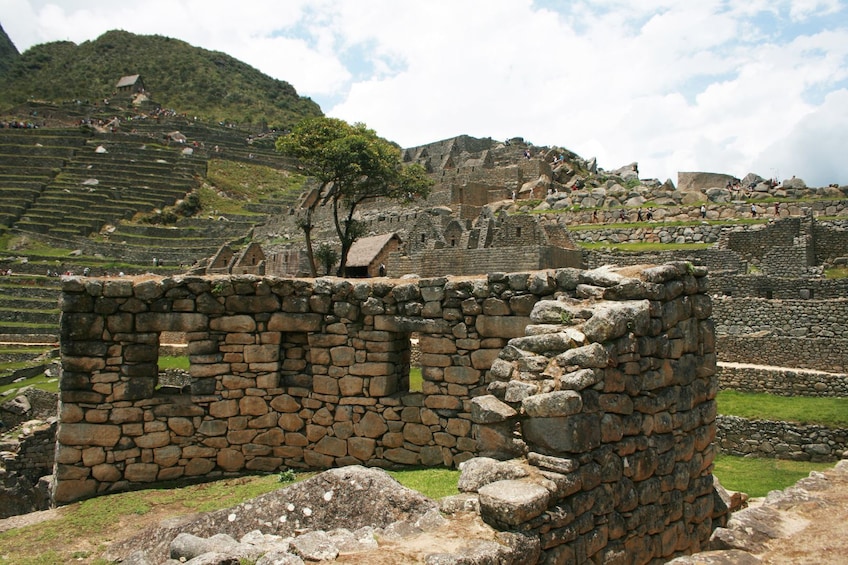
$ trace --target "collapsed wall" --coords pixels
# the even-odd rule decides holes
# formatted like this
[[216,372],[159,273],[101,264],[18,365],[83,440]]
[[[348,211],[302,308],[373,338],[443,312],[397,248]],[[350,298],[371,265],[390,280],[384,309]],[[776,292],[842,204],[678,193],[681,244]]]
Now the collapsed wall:
[[[508,457],[526,455],[538,469],[546,494],[538,512],[516,525],[505,519],[506,526],[535,532],[550,555],[613,555],[621,551],[657,557],[694,551],[710,536],[714,508],[711,470],[716,388],[714,339],[705,269],[682,263],[587,271],[569,268],[525,273],[493,273],[485,277],[406,280],[282,279],[256,276],[113,279],[66,278],[63,282],[61,330],[62,369],[54,496],[57,503],[174,479],[207,479],[295,467],[321,468],[354,464],[377,466],[454,466],[480,453]],[[182,331],[188,344],[191,384],[181,389],[163,386],[157,381],[160,334]],[[422,391],[409,390],[410,339],[420,339]]]
[[480,489],[481,515],[494,525],[538,536],[547,563],[645,563],[704,548],[714,527],[723,519],[723,506],[715,500],[711,471],[715,448],[716,389],[714,336],[704,274],[685,263],[642,269],[638,279],[627,279],[618,274],[587,277],[592,287],[577,286],[579,298],[546,299],[535,304],[526,337],[512,339],[489,370],[492,394],[472,400],[472,419],[477,425],[480,454],[501,458],[526,454],[528,463],[538,471],[529,479],[494,482]]

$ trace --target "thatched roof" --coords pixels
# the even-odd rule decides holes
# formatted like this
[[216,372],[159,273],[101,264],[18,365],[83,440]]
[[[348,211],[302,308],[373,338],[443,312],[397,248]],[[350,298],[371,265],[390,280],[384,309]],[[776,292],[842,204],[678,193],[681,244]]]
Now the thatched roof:
[[137,74],[135,75],[129,75],[121,77],[116,86],[116,88],[129,87],[134,86],[138,81],[141,76]]
[[400,237],[395,233],[384,234],[357,239],[352,245],[348,255],[346,266],[351,267],[368,267],[388,243],[393,239],[400,241]]

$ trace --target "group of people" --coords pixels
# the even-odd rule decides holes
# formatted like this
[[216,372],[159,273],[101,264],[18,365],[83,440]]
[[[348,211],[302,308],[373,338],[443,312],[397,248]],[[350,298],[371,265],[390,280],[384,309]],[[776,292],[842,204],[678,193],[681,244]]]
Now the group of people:
[[0,129],[8,128],[11,129],[36,129],[40,127],[37,123],[28,121],[26,122],[18,120],[12,120],[10,121],[0,121]]

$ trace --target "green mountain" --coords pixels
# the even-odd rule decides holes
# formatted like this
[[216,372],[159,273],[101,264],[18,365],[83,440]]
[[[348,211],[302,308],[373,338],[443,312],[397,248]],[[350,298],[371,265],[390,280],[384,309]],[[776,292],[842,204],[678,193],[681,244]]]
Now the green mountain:
[[7,71],[15,62],[20,56],[19,52],[0,24],[0,77],[4,76]]
[[123,31],[110,31],[96,39],[77,45],[71,42],[53,42],[34,46],[19,56],[13,45],[14,57],[3,57],[0,50],[0,61],[12,59],[0,87],[0,108],[11,108],[32,99],[54,102],[73,100],[100,100],[114,96],[116,83],[122,76],[139,74],[152,99],[163,107],[193,116],[219,121],[228,121],[246,124],[261,124],[281,128],[289,127],[304,117],[322,114],[320,107],[308,97],[301,97],[289,83],[270,77],[226,54],[192,46],[182,41],[158,35],[138,35]]

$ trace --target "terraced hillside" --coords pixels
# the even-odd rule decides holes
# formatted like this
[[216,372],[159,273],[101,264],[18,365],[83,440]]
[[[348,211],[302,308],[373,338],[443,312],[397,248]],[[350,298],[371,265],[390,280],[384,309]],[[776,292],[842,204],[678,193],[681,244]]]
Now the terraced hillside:
[[[223,243],[241,245],[249,240],[255,226],[264,222],[268,214],[281,214],[293,205],[298,193],[278,198],[271,193],[266,201],[251,200],[221,209],[208,206],[183,212],[178,205],[193,194],[195,204],[201,188],[212,193],[222,190],[207,183],[207,167],[210,162],[241,162],[250,168],[263,167],[284,168],[291,165],[274,151],[274,132],[264,136],[221,124],[207,124],[176,115],[145,116],[128,114],[116,121],[102,109],[41,105],[25,107],[26,112],[43,118],[38,129],[0,128],[0,249],[0,273],[12,272],[2,278],[0,297],[0,341],[55,341],[58,324],[58,274],[87,272],[99,276],[153,272],[164,275],[182,272],[214,255]],[[81,127],[75,123],[81,120],[92,126]]]

